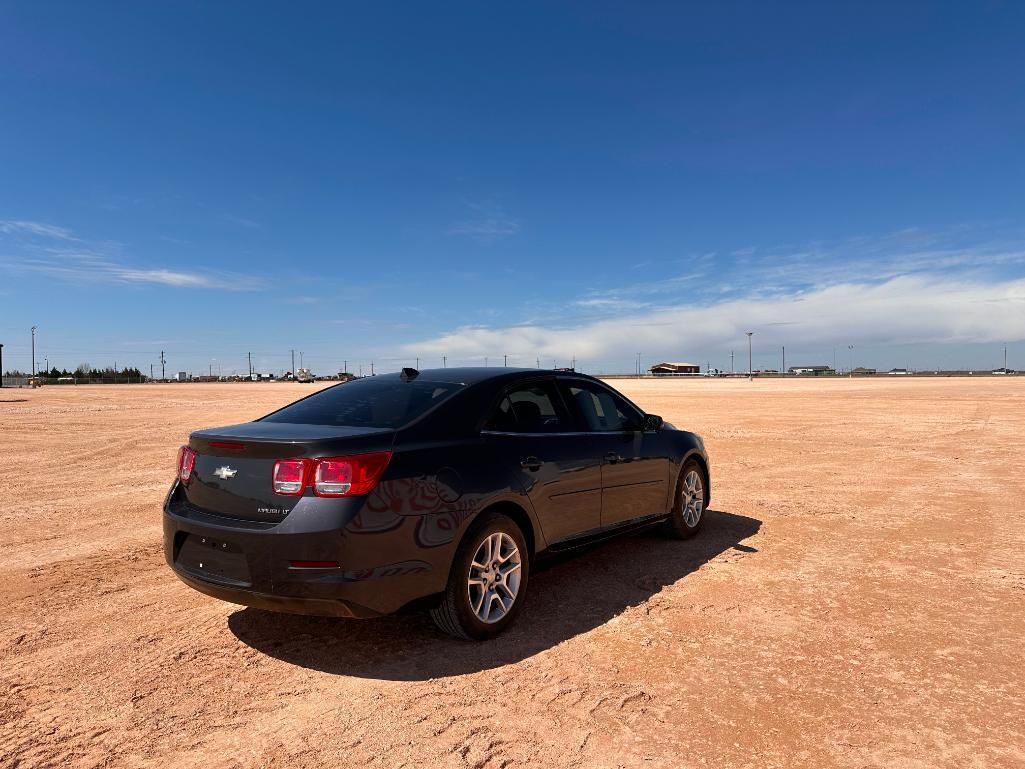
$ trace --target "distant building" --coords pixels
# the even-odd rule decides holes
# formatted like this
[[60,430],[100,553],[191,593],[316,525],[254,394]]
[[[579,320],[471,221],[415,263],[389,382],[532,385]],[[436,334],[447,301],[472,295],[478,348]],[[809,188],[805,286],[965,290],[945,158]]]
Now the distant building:
[[852,375],[874,375],[878,372],[873,368],[859,367],[855,367],[851,372]]
[[814,365],[810,366],[797,366],[789,367],[788,373],[799,376],[828,376],[835,375],[836,371],[832,367],[825,365]]
[[695,374],[700,374],[700,365],[689,363],[680,363],[662,362],[651,367],[650,372],[654,375]]
[[905,368],[894,368],[887,372],[888,375],[908,375],[911,373]]

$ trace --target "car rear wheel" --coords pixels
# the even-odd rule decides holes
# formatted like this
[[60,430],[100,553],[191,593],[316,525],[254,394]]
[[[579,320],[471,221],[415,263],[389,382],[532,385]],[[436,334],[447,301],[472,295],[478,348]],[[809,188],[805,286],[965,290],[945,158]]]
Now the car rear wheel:
[[439,605],[430,611],[432,618],[439,628],[454,637],[471,640],[485,640],[496,636],[512,623],[522,604],[528,581],[529,557],[524,536],[516,523],[504,515],[492,512],[479,519],[465,536],[456,553],[446,590]]
[[688,460],[681,470],[676,488],[674,503],[667,525],[670,534],[681,539],[692,537],[700,530],[709,498],[707,480],[700,464],[695,460]]

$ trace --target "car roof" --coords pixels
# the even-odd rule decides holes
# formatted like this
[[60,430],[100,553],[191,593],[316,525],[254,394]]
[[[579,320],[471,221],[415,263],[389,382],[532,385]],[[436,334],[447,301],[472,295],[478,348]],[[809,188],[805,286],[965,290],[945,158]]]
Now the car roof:
[[[485,367],[481,366],[425,369],[420,370],[417,379],[427,382],[452,383],[467,385],[477,384],[491,380],[513,380],[538,376],[563,376],[592,378],[578,373],[545,369],[502,367]],[[379,376],[398,377],[399,373]]]

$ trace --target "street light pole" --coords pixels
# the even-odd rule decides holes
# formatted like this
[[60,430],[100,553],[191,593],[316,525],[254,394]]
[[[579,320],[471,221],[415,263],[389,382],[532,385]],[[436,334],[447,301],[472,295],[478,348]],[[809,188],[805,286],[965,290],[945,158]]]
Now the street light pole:
[[749,381],[753,381],[753,366],[752,343],[752,337],[754,332],[745,332],[748,338],[749,346]]
[[849,367],[849,374],[852,378],[853,374],[853,352],[854,346],[849,343],[848,348],[850,352]]
[[35,378],[36,374],[35,344],[35,338],[37,326],[31,326],[31,344],[32,366],[32,377]]

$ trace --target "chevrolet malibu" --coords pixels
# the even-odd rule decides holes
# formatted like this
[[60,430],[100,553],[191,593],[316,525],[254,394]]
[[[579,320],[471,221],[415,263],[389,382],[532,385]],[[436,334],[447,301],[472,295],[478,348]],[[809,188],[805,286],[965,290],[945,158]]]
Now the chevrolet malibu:
[[512,623],[524,602],[532,566],[544,556],[579,548],[609,537],[659,525],[671,536],[686,539],[699,531],[710,496],[709,460],[700,438],[645,412],[600,380],[572,372],[485,368],[414,370],[362,379],[327,388],[250,423],[195,432],[179,451],[177,476],[163,507],[163,543],[167,563],[185,584],[216,598],[266,610],[356,618],[370,617],[410,608],[426,608],[442,630],[459,638],[482,640],[495,636]]

